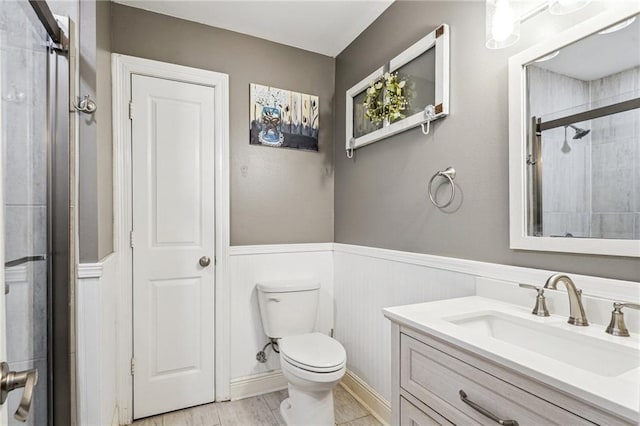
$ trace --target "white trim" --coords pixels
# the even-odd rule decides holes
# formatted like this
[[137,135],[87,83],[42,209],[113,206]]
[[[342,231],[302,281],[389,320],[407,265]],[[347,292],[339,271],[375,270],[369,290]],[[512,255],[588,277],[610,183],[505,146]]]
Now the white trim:
[[234,246],[230,247],[229,252],[229,256],[253,255],[270,254],[298,253],[313,252],[333,251],[334,243],[309,243],[305,244],[290,244],[268,245],[256,245]]
[[[334,243],[334,251],[405,263],[456,272],[504,281],[532,284],[539,286],[545,282],[548,277],[554,273],[567,271],[555,271],[529,268],[447,257],[353,245]],[[632,301],[640,299],[640,282],[626,281],[575,274],[567,272],[586,295],[610,299],[619,299]]]
[[79,263],[77,271],[77,277],[79,280],[84,279],[89,279],[93,278],[98,279],[102,277],[103,265],[102,261],[97,263]]
[[384,66],[377,69],[346,91],[346,106],[345,129],[346,151],[357,149],[358,139],[361,145],[365,143],[368,135],[364,135],[358,138],[354,138],[353,113],[354,104],[353,99],[362,92],[374,81],[383,76],[384,72]]
[[8,267],[4,268],[5,277],[4,278],[5,284],[24,283],[28,281],[28,272],[27,265],[18,265],[20,266]]
[[[392,72],[434,47],[436,58],[435,105],[442,105],[442,111],[436,114],[433,120],[445,117],[449,114],[449,78],[450,72],[449,49],[449,28],[448,24],[443,24],[390,60],[388,64],[389,72]],[[375,80],[384,75],[384,65],[346,91],[346,118],[345,125],[346,137],[345,148],[347,152],[351,149],[356,149],[408,130],[425,122],[425,112],[421,111],[403,119],[390,124],[384,124],[381,128],[359,137],[355,138],[353,132],[354,113],[353,102],[354,97],[361,93]],[[444,31],[440,37],[436,37],[436,33],[441,27]]]
[[622,256],[640,257],[640,240],[622,240],[585,238],[535,237],[527,235],[526,216],[527,209],[526,200],[526,193],[527,119],[524,106],[526,84],[524,66],[535,60],[594,33],[640,12],[640,4],[636,2],[619,2],[608,7],[606,11],[514,56],[509,59],[509,172],[510,218],[510,248],[517,249]]
[[247,398],[272,392],[286,389],[288,385],[287,381],[280,370],[244,377],[231,380],[230,392],[231,400],[235,400]]
[[391,407],[389,402],[385,399],[369,385],[350,370],[347,370],[340,384],[364,406],[384,425],[391,425]]
[[[76,408],[78,425],[99,424],[101,408],[100,406],[102,389],[100,379],[100,332],[102,324],[101,317],[100,276],[95,276],[95,271],[99,269],[101,275],[103,266],[99,263],[92,264],[79,264],[76,294],[77,305],[76,310],[76,371],[78,372],[76,380],[77,396]],[[92,271],[84,276],[79,275],[82,269]]]
[[131,135],[128,109],[131,91],[131,73],[215,87],[215,153],[216,271],[215,318],[215,400],[228,400],[230,395],[230,357],[229,290],[228,273],[230,229],[229,208],[229,78],[227,74],[112,53],[113,97],[114,175],[114,249],[118,259],[118,305],[117,310],[118,326],[118,403],[121,423],[127,424],[132,422],[132,379],[129,371],[132,352],[132,264],[129,236],[131,225]]

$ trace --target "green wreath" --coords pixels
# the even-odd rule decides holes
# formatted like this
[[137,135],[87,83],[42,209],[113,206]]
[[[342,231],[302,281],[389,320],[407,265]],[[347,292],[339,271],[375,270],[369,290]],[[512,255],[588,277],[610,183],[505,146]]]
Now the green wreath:
[[366,96],[364,101],[365,115],[370,121],[377,124],[386,119],[392,122],[399,119],[405,118],[403,112],[406,108],[408,103],[404,88],[406,84],[405,80],[400,81],[397,73],[387,73],[380,78],[371,83],[366,92]]

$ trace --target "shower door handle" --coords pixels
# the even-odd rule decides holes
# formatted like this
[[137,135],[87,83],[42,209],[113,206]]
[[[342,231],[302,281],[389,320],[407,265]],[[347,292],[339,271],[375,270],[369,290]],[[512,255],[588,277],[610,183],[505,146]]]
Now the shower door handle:
[[22,396],[18,408],[13,417],[18,421],[25,422],[29,413],[33,401],[34,389],[38,379],[37,369],[32,369],[19,372],[11,371],[8,365],[5,361],[0,364],[0,405],[6,401],[9,392],[19,388],[24,388]]

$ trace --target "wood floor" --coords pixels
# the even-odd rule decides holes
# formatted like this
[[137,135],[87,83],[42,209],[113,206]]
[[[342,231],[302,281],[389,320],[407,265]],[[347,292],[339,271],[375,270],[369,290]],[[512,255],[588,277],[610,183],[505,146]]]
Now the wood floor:
[[[280,402],[287,397],[287,391],[283,390],[251,398],[230,402],[213,403],[143,419],[134,422],[132,426],[254,426],[258,425],[273,426],[285,425],[279,411]],[[344,426],[381,426],[381,423],[350,394],[340,385],[334,389],[334,404],[336,425]]]

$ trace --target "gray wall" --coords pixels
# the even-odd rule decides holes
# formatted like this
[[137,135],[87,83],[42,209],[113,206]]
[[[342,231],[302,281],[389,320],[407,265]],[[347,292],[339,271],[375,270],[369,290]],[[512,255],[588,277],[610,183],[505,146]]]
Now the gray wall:
[[[226,73],[230,76],[231,245],[324,242],[333,242],[333,129],[334,59],[329,57],[240,34],[117,4],[111,4],[112,19],[111,32],[113,52]],[[253,82],[318,95],[320,99],[320,124],[319,153],[249,145],[249,84]]]
[[[537,268],[556,270],[637,281],[640,277],[640,260],[629,258],[520,251],[509,250],[507,61],[510,56],[542,40],[544,34],[552,34],[586,17],[592,10],[587,9],[564,17],[539,16],[522,25],[522,38],[518,44],[506,49],[494,51],[484,48],[484,2],[417,2],[399,1],[394,4],[346,49],[336,59],[335,142],[336,146],[335,241],[340,242]],[[451,26],[451,115],[435,124],[431,135],[425,138],[417,128],[357,150],[353,161],[344,156],[344,137],[345,90],[443,22]],[[450,165],[456,168],[461,202],[456,210],[446,212],[437,209],[427,200],[427,183],[432,174]]]
[[111,253],[113,248],[112,176],[111,103],[110,37],[109,33],[110,13],[109,1],[88,0],[84,1],[50,1],[53,12],[70,17],[79,34],[79,96],[89,95],[98,105],[97,111],[92,115],[80,114],[79,133],[79,168],[77,172],[79,188],[78,197],[79,239],[78,243],[80,262],[96,262]]
[[98,247],[99,241],[99,233],[97,209],[98,199],[97,177],[96,170],[98,162],[96,132],[99,115],[104,116],[103,108],[96,96],[96,1],[79,1],[79,18],[77,23],[79,30],[79,89],[78,96],[89,95],[98,105],[98,109],[94,115],[79,113],[79,135],[78,153],[80,160],[77,172],[79,193],[78,194],[78,212],[79,242],[78,240],[80,262],[94,262],[100,259]]
[[[95,214],[97,218],[97,244],[91,244],[86,237],[91,234],[89,230],[81,228],[80,249],[83,253],[83,244],[87,244],[91,247],[97,247],[97,259],[102,259],[113,251],[113,205],[112,128],[111,113],[112,109],[111,66],[111,45],[110,28],[111,18],[109,2],[96,0],[96,52],[95,56],[96,70],[96,98],[99,104],[99,108],[94,115],[97,123],[95,136],[96,144],[97,166],[92,172],[96,177],[96,187],[97,197]],[[81,204],[84,195],[81,191]]]

